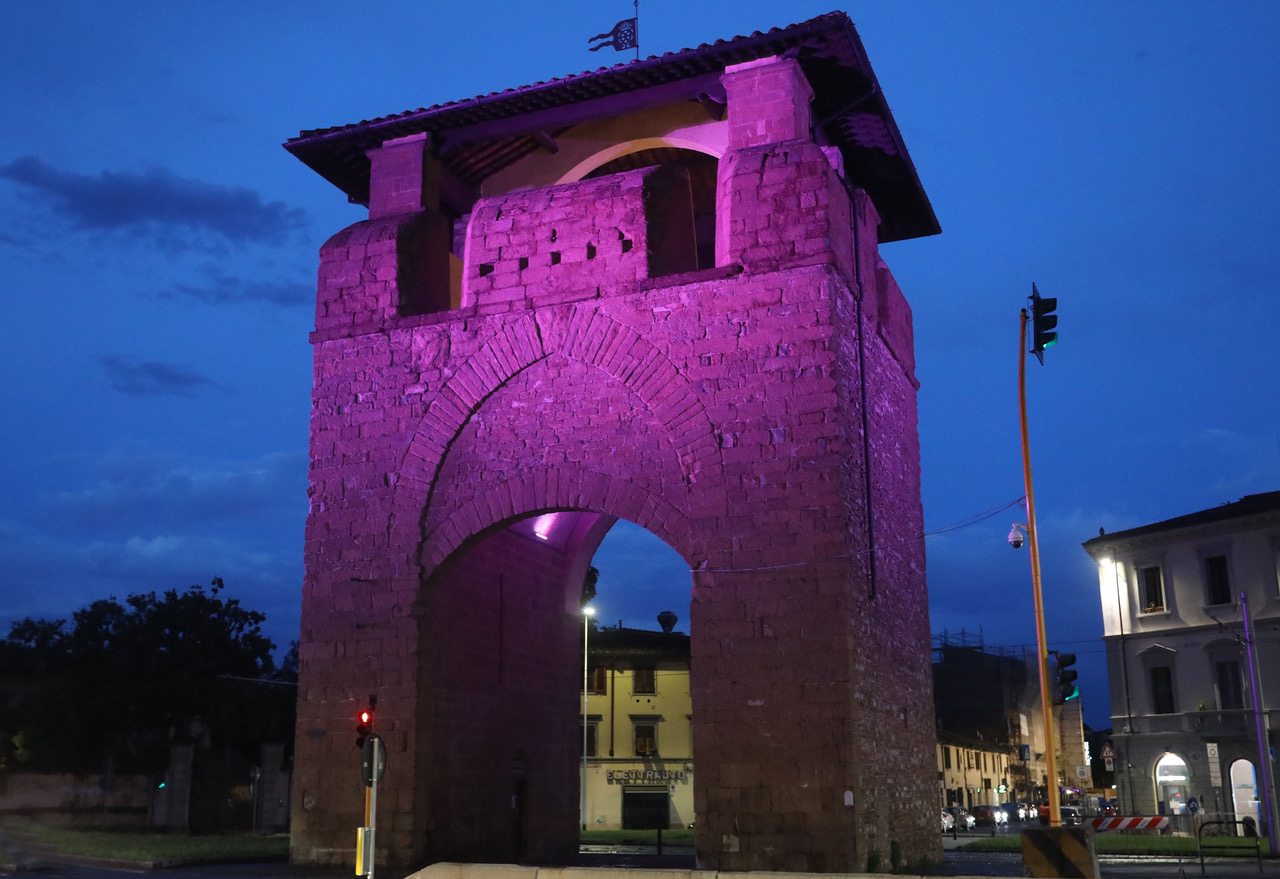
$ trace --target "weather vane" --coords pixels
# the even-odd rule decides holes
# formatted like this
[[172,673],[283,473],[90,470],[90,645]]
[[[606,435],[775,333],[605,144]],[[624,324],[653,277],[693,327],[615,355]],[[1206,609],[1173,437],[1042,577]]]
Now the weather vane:
[[588,40],[597,43],[589,47],[589,51],[594,51],[611,46],[617,51],[622,51],[633,47],[636,52],[636,61],[640,58],[638,35],[638,18],[639,0],[634,0],[635,16],[618,22],[611,31],[599,34]]

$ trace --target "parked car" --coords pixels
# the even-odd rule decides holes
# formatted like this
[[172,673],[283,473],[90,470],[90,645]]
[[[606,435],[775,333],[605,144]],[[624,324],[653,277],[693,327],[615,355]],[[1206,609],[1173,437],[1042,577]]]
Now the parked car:
[[961,830],[968,830],[973,828],[976,822],[974,816],[962,807],[956,806],[950,806],[945,808],[952,816],[955,822],[956,829]]
[[950,812],[948,812],[946,808],[941,808],[941,829],[943,833],[951,832],[955,827],[955,819]]
[[1007,815],[1000,807],[988,805],[978,805],[973,808],[972,815],[977,825],[990,826],[994,827],[1007,824]]
[[[1083,820],[1082,811],[1079,807],[1071,806],[1062,806],[1060,809],[1060,823],[1064,826],[1081,824]],[[1040,823],[1047,826],[1049,823],[1049,806],[1046,804],[1041,804],[1038,811],[1038,815]]]
[[1025,804],[1011,802],[1002,804],[1001,808],[1006,814],[1009,821],[1021,821],[1026,819],[1027,815]]

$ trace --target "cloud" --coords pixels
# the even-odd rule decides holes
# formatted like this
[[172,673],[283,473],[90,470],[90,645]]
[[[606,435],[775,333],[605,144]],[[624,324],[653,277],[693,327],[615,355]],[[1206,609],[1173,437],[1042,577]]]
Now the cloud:
[[214,381],[208,377],[183,367],[156,361],[137,362],[130,358],[118,355],[104,355],[97,359],[114,390],[130,396],[150,396],[165,395],[192,398],[205,391],[221,389]]
[[63,530],[82,529],[97,532],[141,532],[162,526],[170,530],[184,524],[201,525],[201,531],[217,522],[239,523],[260,515],[300,520],[305,516],[307,459],[304,452],[269,454],[246,460],[175,460],[146,455],[104,459],[96,465],[102,472],[97,481],[77,489],[53,493],[42,500],[39,520]]
[[7,601],[0,609],[0,637],[6,634],[13,623],[24,618],[65,619],[95,600],[207,584],[217,575],[226,579],[229,597],[239,598],[245,607],[267,614],[264,630],[278,645],[286,645],[297,636],[303,564],[300,547],[259,534],[251,538],[193,533],[167,532],[145,537],[135,533],[115,539],[100,538],[82,542],[72,535],[34,529],[25,524],[12,527],[13,540],[0,543],[0,569],[4,570]]
[[203,303],[215,305],[234,305],[253,302],[285,307],[310,306],[315,300],[314,286],[308,283],[285,281],[265,281],[245,280],[228,276],[213,268],[208,270],[209,282],[204,285],[175,284],[159,295],[163,298],[187,297]]
[[201,246],[195,241],[184,241],[173,232],[177,229],[199,233],[211,233],[225,241],[237,244],[263,243],[278,244],[307,223],[305,212],[278,201],[266,202],[254,190],[179,177],[163,169],[153,169],[141,174],[105,171],[95,176],[59,170],[30,155],[0,167],[0,176],[48,197],[50,207],[82,230],[106,232],[130,232],[147,237],[167,249],[189,249]]

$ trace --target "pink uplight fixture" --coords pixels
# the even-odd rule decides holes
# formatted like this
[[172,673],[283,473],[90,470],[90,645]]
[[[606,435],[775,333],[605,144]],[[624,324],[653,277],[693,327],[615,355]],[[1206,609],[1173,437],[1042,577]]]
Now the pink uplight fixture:
[[549,513],[538,517],[533,524],[533,531],[536,537],[544,541],[548,540],[552,532],[559,514],[557,513]]

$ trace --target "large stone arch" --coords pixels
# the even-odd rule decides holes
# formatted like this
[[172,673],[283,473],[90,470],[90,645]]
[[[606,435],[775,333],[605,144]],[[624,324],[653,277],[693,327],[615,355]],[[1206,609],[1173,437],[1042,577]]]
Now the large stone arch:
[[[593,535],[610,516],[633,519],[674,545],[691,567],[690,635],[698,862],[707,869],[856,872],[899,851],[907,862],[937,855],[933,731],[910,309],[878,256],[878,239],[925,227],[886,197],[876,204],[843,169],[869,154],[828,144],[839,125],[815,139],[811,88],[797,58],[762,56],[629,100],[631,125],[655,123],[671,104],[689,125],[722,91],[729,107],[717,175],[715,258],[708,269],[679,207],[682,169],[636,166],[557,186],[558,174],[597,150],[564,139],[567,122],[578,135],[615,105],[566,90],[544,112],[531,92],[491,118],[467,115],[506,99],[369,124],[357,151],[326,169],[368,158],[370,225],[330,239],[321,253],[315,357],[292,845],[295,861],[348,864],[365,796],[353,747],[355,713],[373,695],[390,765],[381,787],[377,860],[399,867],[443,860],[569,860],[577,849],[576,751],[581,625],[565,599],[589,541],[560,547],[520,532],[520,517],[563,509]],[[528,826],[512,828],[513,783],[529,795]],[[634,469],[610,453],[645,429]],[[425,294],[424,277],[448,271],[450,300]],[[478,162],[508,150],[522,157],[489,174]],[[856,172],[876,185],[881,166]]]
[[[480,529],[480,508],[474,500],[461,509],[449,510],[439,526],[427,521],[438,483],[436,479],[453,444],[486,399],[527,368],[557,353],[601,370],[635,393],[669,435],[681,465],[680,477],[686,488],[702,481],[705,501],[723,509],[726,500],[714,488],[723,484],[720,443],[699,397],[674,363],[635,330],[587,306],[572,306],[524,316],[498,327],[481,349],[465,359],[427,406],[401,463],[394,507],[403,510],[417,507],[422,513],[421,558],[425,575],[448,554],[448,550]],[[547,496],[547,480],[541,480],[535,492],[545,509],[571,507],[566,499]],[[663,500],[666,506],[676,511],[684,504]],[[502,493],[492,488],[488,502],[494,502]],[[621,516],[649,527],[645,522],[625,513]],[[515,506],[502,505],[510,516],[516,514]]]
[[450,519],[424,541],[421,557],[422,569],[427,576],[471,539],[498,527],[538,514],[550,512],[586,512],[606,515],[612,519],[626,519],[653,533],[690,562],[690,527],[687,515],[669,501],[609,474],[576,470],[553,470],[506,479],[451,512]]

